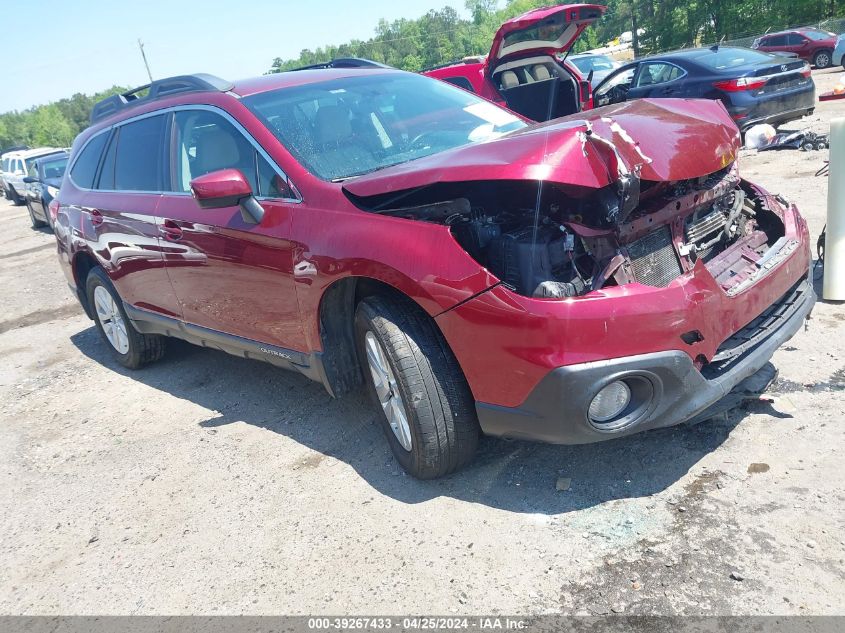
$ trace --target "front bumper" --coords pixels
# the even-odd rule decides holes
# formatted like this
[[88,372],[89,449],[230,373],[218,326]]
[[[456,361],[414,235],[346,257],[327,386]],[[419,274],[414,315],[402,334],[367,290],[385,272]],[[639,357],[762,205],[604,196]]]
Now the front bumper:
[[[728,395],[746,379],[757,373],[769,361],[776,349],[796,333],[810,313],[815,302],[815,295],[808,275],[773,306],[764,334],[741,346],[741,353],[699,371],[686,353],[674,350],[564,366],[553,370],[534,388],[526,400],[516,408],[478,403],[476,407],[482,430],[490,435],[560,444],[576,444],[596,442],[651,429],[675,425],[700,416]],[[633,409],[629,420],[612,430],[600,428],[589,421],[587,413],[591,400],[601,388],[613,381],[624,378],[648,382],[651,400]]]

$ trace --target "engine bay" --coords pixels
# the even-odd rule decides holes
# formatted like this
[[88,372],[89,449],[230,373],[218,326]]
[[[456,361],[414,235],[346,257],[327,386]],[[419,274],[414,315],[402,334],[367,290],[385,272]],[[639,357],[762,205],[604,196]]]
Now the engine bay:
[[[688,181],[668,182],[637,181],[635,191],[622,182],[599,190],[532,182],[458,183],[425,189],[424,198],[440,197],[441,202],[424,202],[419,191],[408,195],[401,208],[380,208],[377,212],[447,225],[458,244],[509,288],[523,296],[547,299],[576,297],[604,287],[634,283],[663,287],[701,262],[729,295],[754,276],[782,245],[785,231],[780,209],[770,206],[760,191],[740,179],[732,165],[719,172]],[[409,202],[423,203],[405,207]]]

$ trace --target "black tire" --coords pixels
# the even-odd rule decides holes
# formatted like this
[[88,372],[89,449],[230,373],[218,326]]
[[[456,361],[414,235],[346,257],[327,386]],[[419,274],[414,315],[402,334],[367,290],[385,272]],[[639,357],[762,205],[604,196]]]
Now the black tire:
[[33,229],[38,229],[42,228],[47,225],[44,221],[37,219],[35,215],[31,205],[29,201],[26,201],[26,206],[31,220],[31,224]]
[[813,58],[813,65],[818,69],[822,69],[830,67],[832,64],[832,52],[828,50],[821,50],[816,53]]
[[[129,369],[135,369],[162,358],[164,351],[164,337],[139,333],[132,325],[124,309],[122,300],[105,272],[100,267],[95,267],[89,272],[86,282],[86,294],[98,331],[109,349],[120,364]],[[126,333],[128,341],[128,350],[123,354],[109,341],[95,303],[95,292],[98,287],[103,287],[111,296],[116,305],[126,327]]]
[[24,199],[17,193],[13,187],[9,187],[9,198],[15,206],[20,206],[24,204]]
[[[476,452],[480,433],[472,395],[459,364],[432,319],[409,300],[385,296],[371,296],[361,301],[356,311],[355,324],[357,349],[367,387],[379,409],[379,416],[392,451],[400,465],[411,475],[420,479],[433,479],[454,472],[469,462]],[[406,411],[413,442],[409,451],[404,448],[393,431],[379,401],[367,360],[365,342],[366,332],[372,332],[384,351],[395,378]]]

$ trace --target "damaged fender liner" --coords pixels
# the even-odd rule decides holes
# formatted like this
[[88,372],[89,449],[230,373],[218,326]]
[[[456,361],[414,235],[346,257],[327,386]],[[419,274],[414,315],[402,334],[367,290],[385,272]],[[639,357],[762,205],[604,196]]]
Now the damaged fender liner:
[[[815,303],[815,294],[806,276],[793,292],[800,291],[800,296],[790,311],[764,339],[755,341],[753,346],[731,361],[730,366],[720,373],[708,374],[708,379],[695,368],[689,356],[681,351],[667,351],[561,367],[551,371],[534,389],[519,407],[506,407],[477,402],[476,408],[481,426],[485,434],[503,437],[561,444],[578,444],[596,442],[655,428],[671,426],[705,415],[744,381],[762,369],[779,347],[800,329]],[[588,420],[587,413],[591,399],[604,385],[623,378],[646,381],[649,386],[645,391],[651,394],[651,401],[633,409],[633,413],[623,426],[616,427],[612,432],[598,428]]]

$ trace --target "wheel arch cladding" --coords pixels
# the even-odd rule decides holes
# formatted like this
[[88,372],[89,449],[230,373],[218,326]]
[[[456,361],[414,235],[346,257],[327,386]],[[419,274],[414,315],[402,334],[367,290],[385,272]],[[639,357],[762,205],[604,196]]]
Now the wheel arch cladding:
[[72,266],[77,294],[86,314],[89,318],[94,319],[94,315],[91,307],[89,304],[86,289],[86,280],[91,270],[99,265],[94,257],[86,251],[80,251],[74,256]]
[[401,290],[387,283],[370,277],[358,276],[346,276],[335,281],[325,289],[320,299],[318,311],[318,322],[320,342],[322,349],[322,360],[329,391],[335,398],[351,392],[363,385],[363,378],[357,356],[355,337],[355,312],[358,305],[364,298],[375,295],[399,298],[409,302],[424,314],[429,314],[416,300]]

